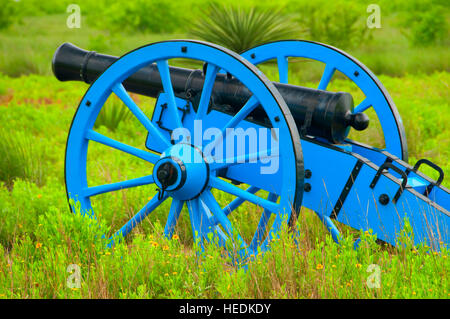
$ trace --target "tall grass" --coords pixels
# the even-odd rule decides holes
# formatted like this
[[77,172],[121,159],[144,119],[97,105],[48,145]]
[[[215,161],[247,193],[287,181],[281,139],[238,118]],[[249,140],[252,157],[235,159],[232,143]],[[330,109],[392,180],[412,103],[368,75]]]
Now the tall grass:
[[[77,213],[71,214],[50,206],[47,212],[40,216],[34,238],[26,235],[15,239],[11,249],[4,249],[0,244],[0,298],[219,298],[449,298],[448,270],[450,265],[448,250],[433,254],[427,246],[411,248],[409,244],[410,240],[406,235],[404,248],[385,248],[376,244],[374,236],[369,232],[359,234],[361,241],[359,250],[353,249],[353,236],[346,234],[338,247],[328,234],[323,242],[311,236],[311,224],[303,223],[299,225],[300,235],[297,245],[286,227],[280,230],[279,237],[271,243],[271,250],[263,255],[259,255],[245,267],[237,266],[213,244],[207,244],[200,255],[198,246],[185,246],[178,237],[169,241],[162,236],[162,226],[157,224],[151,233],[136,235],[132,243],[121,242],[111,249],[105,249],[105,241],[101,236],[107,227]],[[80,276],[79,286],[72,287],[67,284],[70,275],[67,271],[69,264],[78,267]]]
[[43,185],[45,181],[45,160],[43,154],[39,153],[29,136],[23,131],[13,131],[4,128],[0,128],[0,181],[4,182],[8,188],[12,188],[16,179],[18,178],[30,180],[38,185]]

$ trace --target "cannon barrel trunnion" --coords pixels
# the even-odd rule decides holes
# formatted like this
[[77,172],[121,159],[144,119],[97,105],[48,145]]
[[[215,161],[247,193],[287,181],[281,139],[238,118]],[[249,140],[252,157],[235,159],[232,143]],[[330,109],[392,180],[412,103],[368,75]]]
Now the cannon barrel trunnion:
[[[119,58],[83,50],[69,43],[59,46],[53,58],[53,72],[59,81],[82,81],[91,85],[79,105],[69,132],[66,147],[65,180],[69,202],[90,216],[96,214],[91,201],[99,195],[146,185],[155,185],[157,189],[147,203],[110,238],[109,247],[128,234],[147,216],[171,198],[164,234],[172,239],[182,208],[186,205],[195,241],[202,243],[213,238],[233,256],[245,260],[268,249],[270,243],[285,222],[294,227],[302,206],[314,211],[338,244],[342,238],[335,220],[358,230],[372,230],[378,240],[394,245],[398,244],[398,237],[408,219],[413,231],[415,244],[426,244],[438,251],[450,244],[450,191],[442,186],[444,172],[439,166],[425,159],[419,160],[415,166],[409,166],[405,131],[399,114],[387,91],[373,73],[360,62],[339,49],[316,42],[296,40],[277,41],[252,48],[240,55],[220,46],[195,40],[174,40],[149,44],[130,52]],[[137,157],[153,167],[150,175],[114,183],[94,186],[87,180],[88,150],[92,142]],[[111,138],[93,129],[97,118],[109,96],[117,96],[146,130],[145,150]],[[325,67],[317,87],[310,88],[289,84],[289,61],[291,57],[309,59],[323,63]],[[367,128],[369,119],[365,112],[371,108],[378,119],[383,133],[384,146],[376,148],[349,138],[351,129],[362,130]],[[328,91],[327,87],[336,71],[345,75],[365,96],[355,107],[350,93]],[[191,133],[199,129],[202,138],[209,129],[217,129],[221,133],[210,142],[195,139],[178,141],[173,137],[176,129],[183,129]],[[240,154],[229,129],[256,132],[258,142],[244,143]],[[156,98],[156,102],[150,119],[128,92]],[[256,65],[275,59],[280,82],[270,82]],[[244,210],[256,215],[257,223],[246,226],[243,234],[232,216]],[[179,58],[203,63],[203,68],[195,70],[168,65],[170,60]],[[424,164],[439,172],[439,178],[435,181],[418,170]],[[230,144],[233,152],[220,160],[217,151]],[[261,140],[270,142],[259,150]]]

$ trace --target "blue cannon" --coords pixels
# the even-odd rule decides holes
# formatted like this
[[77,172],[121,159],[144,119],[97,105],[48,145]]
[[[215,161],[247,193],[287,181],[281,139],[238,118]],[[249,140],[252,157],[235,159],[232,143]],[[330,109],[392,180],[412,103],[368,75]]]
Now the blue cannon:
[[[147,204],[116,233],[125,236],[147,216],[170,197],[171,204],[164,232],[171,239],[183,206],[187,205],[194,238],[198,241],[214,239],[224,246],[237,248],[241,256],[247,257],[265,250],[284,222],[293,227],[302,206],[315,212],[337,242],[340,237],[335,220],[358,230],[372,230],[380,241],[396,245],[398,235],[407,219],[414,233],[414,244],[427,244],[437,251],[449,245],[450,192],[441,185],[444,175],[443,170],[429,160],[421,159],[413,166],[408,165],[408,152],[404,128],[395,104],[377,77],[360,62],[346,53],[331,46],[311,41],[290,40],[267,43],[238,54],[214,44],[191,40],[175,40],[149,44],[130,52],[119,58],[86,51],[66,42],[58,48],[53,59],[53,72],[60,81],[83,81],[91,85],[77,108],[67,140],[65,169],[67,197],[79,203],[83,211],[96,214],[91,203],[91,197],[128,188],[152,184],[158,188]],[[99,143],[141,159],[154,166],[150,175],[111,184],[91,186],[86,175],[87,154],[90,143]],[[128,108],[146,129],[145,150],[131,146],[96,132],[93,126],[101,109],[110,95],[116,95]],[[303,58],[323,62],[325,66],[320,82],[314,89],[289,84],[289,58]],[[381,125],[385,147],[380,149],[349,139],[351,130],[365,130],[369,124],[368,109],[373,109]],[[253,206],[260,216],[252,237],[243,238],[229,216],[246,202]],[[366,97],[355,107],[350,93],[326,91],[336,70],[346,75]],[[152,117],[146,115],[128,92],[154,97],[156,101]],[[271,82],[256,65],[275,60],[278,68],[279,82]],[[169,60],[178,58],[200,61],[204,67],[195,70],[169,66]],[[440,173],[436,181],[418,171],[424,164]],[[222,198],[231,198],[225,204]]]

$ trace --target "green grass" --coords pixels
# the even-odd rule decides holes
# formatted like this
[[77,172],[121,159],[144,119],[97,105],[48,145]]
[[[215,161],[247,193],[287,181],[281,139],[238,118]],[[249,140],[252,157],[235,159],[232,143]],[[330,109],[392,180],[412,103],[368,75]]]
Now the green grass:
[[[247,271],[235,267],[212,246],[202,255],[198,256],[193,245],[187,210],[183,210],[176,232],[180,239],[168,241],[161,237],[170,202],[163,205],[143,222],[126,241],[112,250],[104,250],[100,234],[110,233],[119,227],[143,205],[154,191],[153,187],[140,187],[100,196],[93,202],[102,226],[92,228],[92,221],[69,212],[64,185],[64,153],[66,137],[75,110],[87,86],[80,83],[60,83],[52,77],[33,75],[13,78],[2,75],[0,79],[0,118],[4,119],[2,128],[22,133],[30,137],[42,156],[39,160],[45,165],[45,184],[41,186],[27,179],[17,179],[11,191],[5,186],[0,187],[0,296],[6,298],[176,298],[449,298],[448,270],[450,265],[447,250],[439,254],[430,253],[426,247],[411,248],[407,238],[403,238],[406,248],[392,248],[375,245],[371,236],[363,234],[363,248],[357,251],[351,248],[352,239],[360,234],[353,231],[348,233],[342,247],[335,245],[318,219],[309,210],[303,209],[298,225],[300,233],[299,246],[295,246],[290,235],[283,229],[279,241],[274,242],[271,252],[257,258],[249,265]],[[400,78],[385,76],[380,77],[395,101],[404,121],[412,159],[427,157],[443,168],[446,175],[450,174],[449,158],[450,142],[448,130],[448,87],[450,73],[441,72],[428,75],[410,75]],[[87,172],[91,185],[122,180],[147,175],[151,168],[137,159],[95,144],[89,150]],[[147,133],[133,116],[112,131],[103,125],[98,128],[98,132],[142,148]],[[250,226],[258,222],[255,208],[250,205],[242,205],[231,220],[246,237],[250,235]],[[69,274],[66,270],[69,264],[78,264],[81,268],[82,283],[80,289],[68,289],[65,283]],[[367,287],[368,267],[372,264],[379,265],[381,274],[381,287],[376,289]],[[134,96],[146,114],[151,115],[154,99]],[[330,84],[332,88],[342,88],[349,91],[358,98],[358,92],[346,81],[338,79]],[[370,144],[380,143],[381,139],[375,128],[362,137]],[[448,187],[448,178],[443,184]],[[221,198],[222,203],[230,198]]]
[[[119,56],[138,47],[152,42],[180,38],[188,38],[189,27],[182,28],[176,33],[166,34],[109,32],[93,26],[93,20],[95,16],[88,16],[82,20],[82,27],[78,29],[70,29],[66,27],[66,14],[47,16],[25,17],[21,24],[16,24],[0,33],[0,72],[14,77],[29,74],[38,74],[47,75],[51,74],[51,59],[57,47],[64,42],[71,42],[82,48]],[[382,28],[371,31],[371,38],[361,44],[346,51],[364,63],[377,75],[403,76],[409,74],[428,74],[438,71],[449,71],[450,52],[447,46],[439,46],[419,48],[411,47],[408,43],[407,38],[396,25],[397,18],[393,16],[383,17]],[[303,80],[310,81],[320,79],[322,69],[313,63],[299,63],[295,71]]]
[[177,38],[184,38],[184,35],[172,34],[145,34],[139,33],[132,35],[126,35],[118,33],[110,34],[109,32],[91,28],[88,22],[82,19],[82,27],[79,29],[70,29],[66,27],[66,23],[67,15],[63,14],[41,17],[24,17],[22,24],[16,24],[7,30],[0,32],[0,72],[14,77],[22,75],[33,74],[51,75],[51,63],[53,55],[57,47],[65,42],[71,42],[85,49],[98,51],[116,55],[122,55],[135,48],[152,42]]

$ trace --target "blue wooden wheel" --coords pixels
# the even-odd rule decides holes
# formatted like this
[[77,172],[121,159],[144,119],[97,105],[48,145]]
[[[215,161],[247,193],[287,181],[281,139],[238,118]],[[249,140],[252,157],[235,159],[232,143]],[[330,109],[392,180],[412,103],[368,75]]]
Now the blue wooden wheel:
[[[241,55],[256,65],[271,60],[276,59],[280,83],[289,83],[289,70],[288,61],[289,57],[300,57],[323,62],[325,67],[317,89],[326,90],[336,70],[346,75],[364,93],[365,97],[363,101],[355,107],[354,112],[363,112],[370,108],[374,109],[379,119],[383,132],[385,143],[385,150],[407,162],[408,155],[405,131],[398,110],[385,88],[377,78],[369,69],[356,59],[344,52],[331,46],[316,42],[299,40],[287,40],[268,43],[247,50]],[[335,242],[339,242],[340,232],[329,217],[319,212],[315,212],[332,236]]]
[[300,40],[288,40],[268,43],[247,50],[241,55],[256,65],[266,61],[276,59],[279,73],[279,78],[281,83],[289,83],[288,61],[289,57],[299,57],[319,61],[325,64],[325,68],[317,89],[326,90],[333,76],[337,70],[346,75],[364,94],[366,98],[354,108],[354,113],[363,112],[371,108],[373,108],[380,122],[384,134],[385,150],[391,154],[396,156],[405,161],[408,159],[406,136],[402,121],[398,111],[387,91],[378,79],[369,69],[356,59],[348,54],[338,49],[331,46],[316,42]]
[[[221,245],[229,247],[230,242],[236,247],[237,240],[240,256],[245,257],[266,249],[270,239],[283,223],[291,220],[301,205],[303,185],[303,161],[299,135],[289,109],[273,85],[257,68],[240,56],[222,47],[203,42],[188,40],[175,40],[147,45],[126,54],[110,66],[90,87],[80,103],[72,123],[67,141],[65,170],[67,194],[69,199],[79,203],[83,212],[97,217],[98,212],[94,211],[91,202],[92,197],[134,187],[153,184],[159,188],[143,208],[114,234],[126,236],[148,215],[170,197],[172,201],[164,231],[167,237],[171,238],[183,206],[187,206],[194,238],[198,241],[211,238],[211,232]],[[278,153],[273,149],[260,150],[256,153],[247,153],[233,156],[222,162],[216,160],[205,148],[205,141],[173,144],[169,136],[145,114],[125,89],[122,82],[141,68],[154,62],[158,68],[170,117],[178,128],[192,128],[193,121],[214,122],[224,134],[222,143],[227,141],[226,129],[236,128],[245,125],[253,125],[245,118],[257,107],[263,109],[269,119],[278,141]],[[127,153],[153,165],[148,175],[133,179],[105,185],[90,185],[86,170],[88,149],[91,143],[100,143],[118,151]],[[148,132],[147,148],[153,150],[152,145],[162,145],[163,151],[159,154],[131,146],[94,131],[94,123],[105,102],[110,95],[116,95],[128,108]],[[198,108],[192,117],[181,118],[170,78],[169,61],[175,58],[194,59],[208,65]],[[224,70],[240,81],[253,94],[238,113],[229,115],[226,121],[216,119],[217,113],[210,109],[211,94],[216,75],[220,70]],[[230,219],[230,214],[245,202],[263,211],[251,240],[243,239]],[[269,154],[279,156],[279,168],[275,175],[256,175],[251,165],[257,165],[260,160]],[[242,177],[242,183],[249,185],[247,189],[234,185],[222,172],[227,169]],[[268,197],[256,193],[261,189],[267,191]],[[229,198],[229,203],[222,203],[223,198]],[[111,246],[114,242],[114,236],[111,239]],[[168,184],[169,175],[173,177]],[[251,182],[257,180],[258,186]]]

